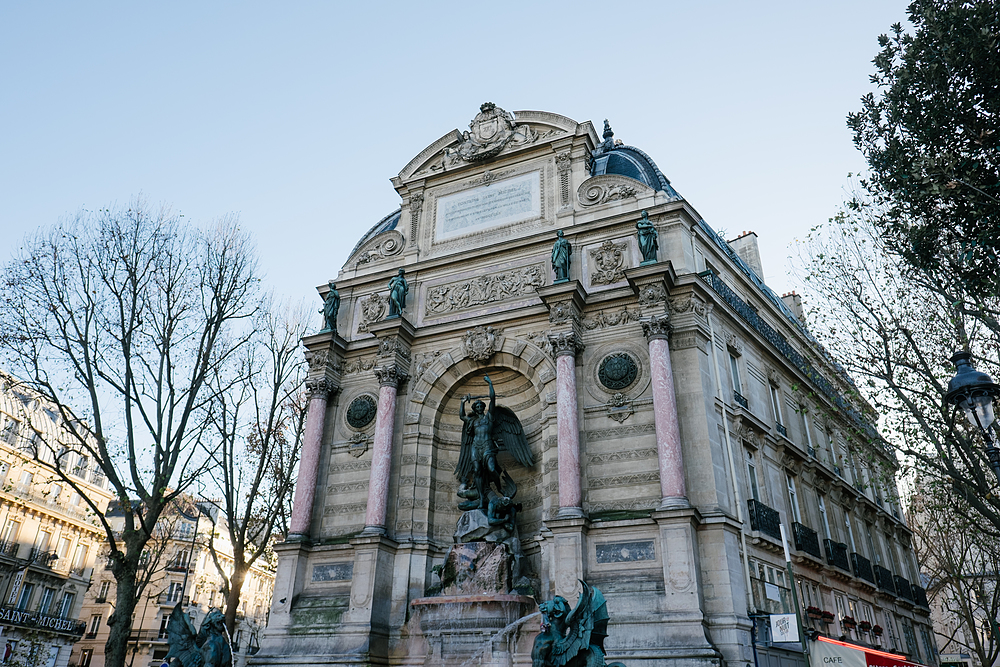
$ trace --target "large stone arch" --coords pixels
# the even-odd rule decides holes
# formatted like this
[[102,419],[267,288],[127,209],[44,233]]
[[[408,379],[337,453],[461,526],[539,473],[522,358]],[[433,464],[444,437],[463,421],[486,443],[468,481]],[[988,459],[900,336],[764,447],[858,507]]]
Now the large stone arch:
[[517,501],[524,505],[519,521],[522,539],[529,539],[540,531],[545,514],[556,503],[557,493],[556,453],[555,366],[552,360],[538,345],[526,340],[509,337],[504,340],[501,349],[484,362],[467,357],[462,350],[439,354],[412,384],[410,411],[418,413],[421,426],[428,427],[431,487],[428,508],[428,533],[433,541],[449,541],[460,513],[457,507],[457,482],[453,473],[460,452],[461,422],[458,415],[461,397],[468,393],[475,395],[487,394],[488,389],[482,378],[488,373],[493,380],[498,394],[497,404],[512,408],[522,422],[535,459],[535,466],[529,470],[517,465],[507,453],[501,451],[498,462],[508,470],[518,486]]

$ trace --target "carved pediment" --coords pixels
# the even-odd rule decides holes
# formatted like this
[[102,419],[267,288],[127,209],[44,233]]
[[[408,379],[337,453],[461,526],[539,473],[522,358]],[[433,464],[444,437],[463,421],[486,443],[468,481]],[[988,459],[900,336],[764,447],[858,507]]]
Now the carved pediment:
[[628,177],[617,175],[598,175],[584,181],[578,188],[577,197],[580,204],[585,207],[597,206],[611,202],[646,196],[654,194],[653,190],[640,181]]

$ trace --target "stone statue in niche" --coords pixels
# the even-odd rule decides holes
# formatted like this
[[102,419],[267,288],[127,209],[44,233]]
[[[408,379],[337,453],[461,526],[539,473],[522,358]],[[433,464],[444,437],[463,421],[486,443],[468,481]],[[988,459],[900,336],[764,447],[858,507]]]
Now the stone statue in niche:
[[329,290],[325,298],[323,308],[319,310],[324,319],[324,326],[319,333],[330,331],[336,332],[337,328],[337,319],[341,301],[339,293],[333,281],[328,282]]
[[405,273],[404,269],[400,268],[397,275],[390,279],[389,284],[389,312],[387,319],[401,316],[406,306],[406,299],[409,289],[409,287],[404,275]]
[[570,262],[572,251],[571,243],[565,239],[563,230],[557,230],[557,238],[552,249],[551,261],[555,277],[554,283],[561,283],[569,280]]
[[621,662],[606,663],[604,646],[609,618],[605,598],[599,589],[590,586],[581,580],[582,590],[575,609],[571,610],[568,601],[560,595],[539,605],[543,620],[541,630],[535,639],[532,651],[532,667],[625,667]]
[[648,211],[642,210],[641,218],[636,224],[639,247],[643,258],[641,264],[650,264],[657,262],[658,240],[658,233],[652,222],[648,218]]

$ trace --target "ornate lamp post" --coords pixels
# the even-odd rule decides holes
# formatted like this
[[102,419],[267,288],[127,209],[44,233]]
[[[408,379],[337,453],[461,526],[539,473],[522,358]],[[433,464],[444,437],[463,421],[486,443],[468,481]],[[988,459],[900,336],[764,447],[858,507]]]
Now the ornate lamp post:
[[993,471],[1000,481],[1000,453],[990,432],[995,419],[993,401],[1000,393],[1000,385],[996,384],[988,374],[976,370],[973,364],[971,353],[963,351],[955,354],[950,360],[956,365],[956,375],[950,381],[945,399],[947,403],[956,405],[963,409],[971,425],[980,431],[986,444],[986,453]]

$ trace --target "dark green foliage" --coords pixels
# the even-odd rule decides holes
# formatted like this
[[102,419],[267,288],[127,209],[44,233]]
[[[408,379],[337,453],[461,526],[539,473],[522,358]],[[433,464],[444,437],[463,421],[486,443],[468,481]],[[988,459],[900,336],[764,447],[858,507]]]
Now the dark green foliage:
[[992,1],[916,0],[907,9],[913,32],[905,32],[898,23],[878,39],[882,50],[874,60],[876,72],[871,78],[879,90],[862,98],[862,110],[847,117],[856,144],[868,161],[871,175],[862,183],[872,202],[854,201],[853,206],[877,205],[881,210],[877,225],[890,247],[920,271],[954,289],[958,284],[974,302],[986,294],[995,294],[1000,271],[997,252],[1000,245],[1000,12],[1000,4]]

